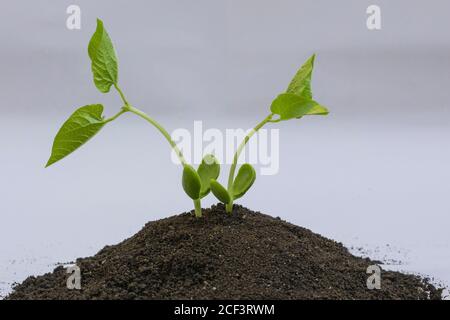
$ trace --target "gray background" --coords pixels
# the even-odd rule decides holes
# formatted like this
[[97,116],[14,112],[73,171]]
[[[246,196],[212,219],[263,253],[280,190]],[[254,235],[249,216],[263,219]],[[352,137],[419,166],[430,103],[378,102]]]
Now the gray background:
[[[269,1],[265,0],[227,1],[162,1],[2,1],[0,25],[0,151],[0,294],[8,291],[11,283],[52,269],[55,263],[93,254],[105,245],[118,242],[136,232],[145,222],[192,209],[192,204],[180,187],[180,169],[169,161],[169,147],[153,128],[137,117],[126,115],[110,125],[84,147],[60,163],[44,170],[53,138],[60,125],[75,108],[90,103],[104,103],[107,115],[113,115],[121,105],[117,94],[100,94],[93,85],[86,48],[98,17],[103,19],[118,51],[120,83],[130,101],[162,122],[170,131],[182,127],[192,130],[194,120],[203,120],[205,128],[250,128],[265,116],[272,99],[285,88],[297,68],[314,52],[318,53],[312,88],[316,99],[330,108],[331,115],[277,124],[281,137],[280,172],[274,176],[258,176],[256,186],[239,202],[253,209],[277,216],[342,242],[349,247],[364,247],[368,251],[358,252],[392,262],[388,267],[430,275],[445,283],[450,283],[449,181],[450,93],[449,1],[375,1],[353,0]],[[77,3],[82,9],[82,30],[70,31],[65,28],[66,7]],[[382,8],[382,31],[369,31],[366,27],[366,7],[376,3]],[[210,196],[203,206],[215,203]]]

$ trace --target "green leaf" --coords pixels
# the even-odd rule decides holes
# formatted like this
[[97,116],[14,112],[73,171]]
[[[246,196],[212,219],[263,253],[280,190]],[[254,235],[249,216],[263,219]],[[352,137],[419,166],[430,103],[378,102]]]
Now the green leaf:
[[201,185],[201,181],[199,176],[195,169],[192,166],[188,165],[184,165],[183,173],[182,178],[182,184],[183,188],[186,193],[191,199],[195,200],[199,199],[200,195]]
[[95,86],[103,93],[109,92],[111,85],[117,84],[118,78],[118,64],[116,54],[110,38],[107,32],[104,28],[103,23],[100,19],[97,19],[97,28],[90,41],[88,48],[88,53],[91,60],[91,68],[93,73]]
[[315,113],[318,112],[328,112],[326,109],[313,100],[306,98],[293,94],[284,93],[279,95],[272,103],[271,108],[271,112],[280,116],[280,120],[287,120],[301,117],[305,115],[314,114],[327,114],[325,113]]
[[319,104],[317,104],[305,115],[325,115],[329,114],[329,112],[327,108]]
[[249,189],[253,184],[256,178],[256,172],[255,170],[250,164],[246,163],[241,166],[235,179],[233,185],[233,199],[237,199],[243,196]]
[[203,159],[197,170],[198,175],[200,176],[201,182],[201,186],[200,197],[202,198],[206,196],[210,191],[210,179],[217,179],[220,173],[220,165],[218,161],[214,155],[208,153]]
[[231,200],[231,198],[228,192],[225,187],[224,187],[218,182],[214,179],[211,179],[210,182],[210,187],[212,192],[216,197],[217,199],[223,203],[228,204]]
[[102,128],[105,123],[102,116],[103,110],[103,106],[100,104],[96,104],[92,105],[86,105],[76,110],[62,126],[58,132],[54,140],[51,155],[45,167],[47,167],[67,156],[85,143],[97,133]]
[[298,71],[290,83],[286,92],[298,95],[308,99],[312,99],[311,78],[314,65],[315,57],[314,53],[302,66]]

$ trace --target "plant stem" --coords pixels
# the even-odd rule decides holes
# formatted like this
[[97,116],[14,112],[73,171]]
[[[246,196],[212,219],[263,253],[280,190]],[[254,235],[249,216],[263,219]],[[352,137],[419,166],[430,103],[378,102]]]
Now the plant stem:
[[117,114],[109,118],[103,120],[105,121],[103,121],[105,124],[112,121],[116,119],[121,115],[124,113],[125,113],[128,111],[124,108],[122,108]]
[[[130,105],[126,105],[124,108],[129,111],[143,118],[149,122],[159,130],[169,143],[177,155],[184,168],[187,163],[181,151],[176,144],[172,139],[169,133],[157,122],[145,113],[142,111]],[[196,217],[202,217],[201,200],[199,199],[194,200],[195,214]]]
[[[187,163],[181,151],[176,144],[172,139],[170,135],[159,123],[144,112],[136,108],[129,104],[123,93],[118,85],[114,84],[115,89],[117,90],[124,104],[125,104],[120,112],[114,116],[104,121],[107,122],[112,121],[118,117],[122,114],[126,112],[131,112],[139,116],[147,121],[155,127],[166,139],[172,148],[175,152],[178,158],[184,167]],[[200,199],[194,200],[195,213],[196,217],[202,217],[201,201]]]
[[179,159],[183,166],[187,164],[186,160],[176,144],[172,139],[170,135],[158,122],[142,111],[136,108],[129,104],[125,96],[120,88],[117,84],[113,84],[115,88],[119,94],[124,104],[125,104],[120,112],[114,116],[104,121],[107,122],[112,121],[122,114],[129,111],[141,117],[146,120],[159,130],[160,132],[166,139],[174,150]]
[[231,166],[228,180],[228,184],[227,188],[231,198],[231,200],[226,206],[226,212],[231,213],[233,208],[233,194],[232,190],[237,162],[239,157],[245,146],[252,136],[268,122],[271,122],[272,118],[274,114],[272,113],[262,121],[258,124],[246,135],[244,139],[239,146],[234,156],[232,165]]
[[196,199],[195,201],[194,199],[195,212],[195,216],[198,218],[202,217],[202,216],[201,200],[200,199]]
[[120,88],[117,84],[114,84],[115,89],[116,89],[125,105],[129,105],[129,104],[126,98],[125,97],[125,96]]
[[159,132],[164,136],[171,146],[175,152],[183,166],[187,165],[187,163],[182,153],[176,144],[172,139],[170,135],[160,124],[145,113],[142,111],[130,105],[126,105],[124,108],[128,111],[129,111],[141,117],[146,120],[159,130]]

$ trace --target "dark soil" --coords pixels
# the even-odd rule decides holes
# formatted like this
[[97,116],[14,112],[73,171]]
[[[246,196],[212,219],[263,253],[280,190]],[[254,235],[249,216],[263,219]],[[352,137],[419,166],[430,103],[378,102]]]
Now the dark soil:
[[196,220],[191,212],[148,223],[142,230],[130,238],[116,245],[106,247],[92,257],[77,259],[76,264],[81,268],[82,280],[82,290],[67,290],[66,285],[67,275],[63,267],[58,267],[51,273],[36,277],[30,277],[15,287],[13,293],[6,299],[440,299],[441,291],[417,276],[382,270],[381,290],[369,290],[366,285],[367,277],[366,270],[369,265],[374,264],[371,260],[353,256],[340,244],[305,229],[266,215],[236,205],[233,215],[227,215],[221,204],[204,210],[204,218]]

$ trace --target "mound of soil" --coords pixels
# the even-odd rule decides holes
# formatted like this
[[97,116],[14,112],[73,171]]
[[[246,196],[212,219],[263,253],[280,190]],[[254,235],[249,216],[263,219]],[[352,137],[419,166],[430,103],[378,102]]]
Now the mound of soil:
[[106,247],[92,257],[77,259],[76,264],[81,268],[82,290],[68,290],[66,286],[67,276],[64,267],[58,267],[51,273],[36,277],[30,277],[15,287],[13,293],[6,299],[323,299],[440,299],[441,291],[417,276],[382,270],[380,290],[367,290],[367,267],[376,263],[370,260],[353,256],[340,244],[305,229],[266,215],[236,205],[232,215],[226,214],[222,204],[204,210],[204,218],[196,220],[191,212],[148,223],[142,230],[130,238],[116,245]]

